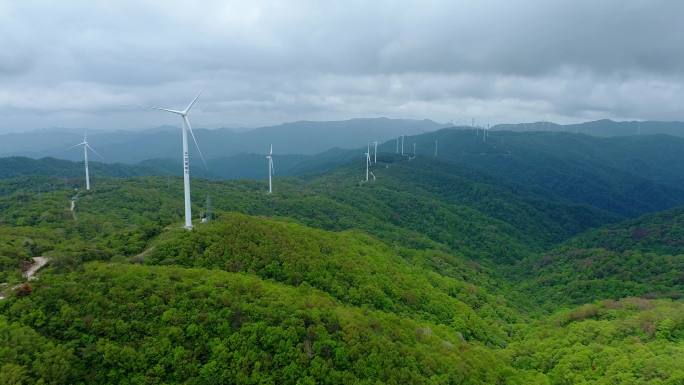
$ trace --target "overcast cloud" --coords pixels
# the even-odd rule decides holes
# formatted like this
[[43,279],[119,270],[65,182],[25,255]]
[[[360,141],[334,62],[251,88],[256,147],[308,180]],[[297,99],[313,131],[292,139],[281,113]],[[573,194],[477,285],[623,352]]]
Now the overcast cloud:
[[364,117],[428,118],[440,121],[495,123],[544,120],[571,122],[603,118],[626,119],[684,120],[684,22],[684,2],[673,0],[604,0],[352,1],[91,1],[0,1],[0,132],[52,127],[144,128],[177,122],[172,117],[146,110],[140,106],[183,107],[200,88],[205,90],[192,119],[195,127],[247,127],[299,120],[330,120]]

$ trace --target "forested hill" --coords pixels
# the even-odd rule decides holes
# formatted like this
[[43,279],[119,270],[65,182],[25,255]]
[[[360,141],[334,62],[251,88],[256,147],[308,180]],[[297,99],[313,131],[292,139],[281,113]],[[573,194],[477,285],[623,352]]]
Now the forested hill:
[[[601,138],[570,133],[539,132],[521,133],[501,131],[490,131],[485,142],[482,131],[445,129],[437,132],[406,138],[405,143],[410,149],[416,142],[416,152],[424,157],[434,157],[435,141],[438,147],[438,159],[458,166],[478,170],[495,178],[501,183],[509,183],[535,189],[541,194],[559,196],[574,202],[587,204],[626,216],[635,216],[684,204],[684,139],[664,135],[635,137]],[[395,143],[391,141],[380,146],[383,151],[395,151]]]
[[[405,138],[405,154],[411,154],[415,142],[417,155],[425,161],[432,159],[440,163],[424,165],[426,170],[446,170],[454,167],[458,170],[473,170],[492,178],[492,183],[533,192],[551,199],[564,199],[570,202],[589,205],[621,216],[632,217],[677,206],[684,203],[684,139],[664,135],[603,138],[571,133],[536,132],[520,133],[501,131],[490,131],[486,143],[480,130],[446,129],[434,132]],[[316,155],[274,155],[276,176],[308,175],[330,172],[343,165],[363,163],[364,147],[354,150],[332,149]],[[197,156],[191,159],[191,172],[192,176],[216,179],[265,179],[267,174],[265,157],[261,154],[242,154],[233,156],[208,159],[206,168]],[[79,165],[48,159],[37,161],[24,158],[1,158],[0,163],[0,177],[41,174],[59,177],[79,177]],[[179,159],[150,159],[134,165],[91,163],[92,176],[180,175],[182,169]],[[396,140],[380,144],[380,155],[396,156]],[[437,144],[438,155],[434,158],[435,140]]]
[[[82,162],[75,162],[51,158],[34,159],[23,157],[10,157],[6,158],[0,158],[0,179],[6,179],[24,176],[44,176],[58,178],[84,178],[84,168]],[[134,166],[119,164],[105,164],[95,161],[89,161],[89,170],[95,175],[101,175],[111,177],[126,177],[146,175],[164,175],[165,171],[161,168],[142,165]]]
[[[199,157],[191,159],[191,173],[193,177],[216,179],[264,179],[267,174],[267,164],[264,154],[243,153],[237,155],[207,159],[205,165]],[[0,179],[24,176],[49,176],[65,178],[83,178],[84,168],[82,160],[75,162],[52,158],[35,159],[23,157],[0,158]],[[322,173],[336,168],[358,157],[358,151],[345,150],[336,148],[314,155],[277,155],[274,164],[274,175],[279,176],[286,176]],[[175,175],[182,175],[182,162],[178,159],[148,159],[135,164],[119,163],[106,163],[99,159],[90,158],[89,165],[92,176],[119,177],[154,175],[158,176]]]
[[[328,153],[324,168],[295,177],[276,177],[273,194],[266,194],[266,181],[192,178],[194,231],[182,230],[183,194],[181,177],[171,176],[105,177],[106,166],[93,174],[92,191],[83,191],[79,163],[61,165],[77,174],[65,181],[36,166],[36,174],[0,180],[0,279],[3,298],[0,302],[0,383],[234,383],[331,384],[348,383],[445,384],[520,384],[619,383],[626,376],[638,384],[677,384],[684,376],[684,308],[681,301],[683,257],[679,246],[682,208],[631,219],[592,204],[591,195],[625,189],[620,205],[632,208],[630,181],[645,177],[624,171],[625,179],[611,180],[606,173],[586,173],[584,168],[565,167],[578,180],[599,175],[608,178],[570,198],[551,188],[500,175],[471,161],[495,156],[491,140],[470,158],[450,156],[448,151],[414,156],[399,156],[386,144],[372,168],[375,178],[365,182],[365,159],[347,151]],[[22,283],[20,269],[38,255],[50,259],[36,280]],[[650,181],[658,190],[674,192],[678,186]],[[452,143],[465,142],[475,132],[461,131]],[[553,155],[572,165],[558,150]],[[675,205],[675,201],[661,200],[659,205]],[[530,168],[535,162],[520,156]]]
[[579,304],[607,298],[617,299],[629,296],[666,297],[679,299],[684,297],[684,208],[679,208],[590,230],[571,239],[547,252],[527,258],[517,268],[517,276],[526,290],[542,292],[541,298],[556,305],[560,303]]

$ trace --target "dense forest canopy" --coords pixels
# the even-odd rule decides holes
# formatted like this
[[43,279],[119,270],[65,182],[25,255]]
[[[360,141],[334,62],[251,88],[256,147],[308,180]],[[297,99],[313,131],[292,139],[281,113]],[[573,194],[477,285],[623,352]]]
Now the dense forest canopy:
[[[19,158],[0,159],[0,341],[0,383],[15,384],[225,384],[380,384],[684,384],[684,208],[683,180],[664,168],[675,156],[679,138],[645,137],[640,143],[629,138],[596,138],[570,133],[491,132],[487,142],[472,130],[444,130],[406,138],[417,143],[417,155],[396,155],[393,143],[381,144],[373,181],[363,182],[364,158],[343,150],[320,155],[321,167],[305,167],[275,179],[273,194],[266,194],[265,180],[191,179],[195,230],[182,230],[182,180],[157,161],[139,165],[99,164],[93,168],[92,191],[84,191],[80,163],[48,159],[26,162]],[[37,257],[48,258],[48,265],[29,281],[22,275]],[[674,149],[655,154],[660,140],[673,143]],[[439,144],[439,157],[433,155],[435,139]]]

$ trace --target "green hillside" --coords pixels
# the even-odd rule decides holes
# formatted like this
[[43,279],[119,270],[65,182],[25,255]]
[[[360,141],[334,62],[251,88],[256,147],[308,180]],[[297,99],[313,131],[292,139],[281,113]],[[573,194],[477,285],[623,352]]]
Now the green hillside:
[[31,295],[0,304],[5,319],[0,318],[1,361],[0,378],[6,383],[32,383],[40,378],[49,383],[233,383],[330,384],[353,383],[461,383],[468,384],[503,383],[513,370],[500,364],[501,354],[464,340],[453,329],[424,322],[418,322],[392,314],[349,307],[310,287],[291,288],[242,274],[172,267],[148,267],[114,264],[86,264],[82,272],[43,276]]
[[328,293],[339,301],[351,305],[371,308],[424,319],[432,322],[451,326],[467,339],[477,339],[489,344],[503,345],[505,341],[504,325],[516,319],[516,312],[511,310],[502,298],[497,298],[478,288],[478,274],[469,268],[465,260],[456,261],[461,274],[468,282],[444,276],[420,266],[420,259],[439,258],[441,253],[432,251],[426,252],[389,246],[355,230],[336,233],[311,229],[300,225],[239,215],[228,215],[191,233],[180,229],[164,235],[159,243],[154,243],[149,252],[137,259],[145,263],[210,268],[254,274],[264,278],[295,286],[308,285]]
[[[192,178],[195,230],[182,230],[182,180],[173,176],[107,176],[106,164],[90,192],[82,191],[78,177],[65,181],[43,172],[0,180],[0,284],[0,340],[0,383],[136,384],[151,383],[253,383],[528,384],[678,384],[684,339],[682,226],[683,210],[679,208],[626,220],[618,213],[592,204],[588,197],[574,199],[453,160],[421,156],[411,159],[383,152],[373,169],[376,181],[360,182],[365,170],[362,158],[324,172],[275,179],[275,193],[266,195],[264,181],[226,181]],[[21,268],[39,255],[51,260],[35,281],[23,282]],[[211,197],[211,222],[201,223],[207,196]],[[630,185],[614,182],[604,193]],[[651,182],[664,192],[675,187]]]
[[607,300],[560,312],[536,324],[530,325],[508,349],[514,367],[518,369],[544,373],[546,384],[589,384],[601,385],[614,384],[673,385],[684,383],[684,369],[681,364],[684,360],[684,306],[683,302],[654,301],[637,298],[628,298],[618,301]]
[[524,277],[523,286],[529,292],[539,292],[541,298],[556,305],[560,303],[584,303],[606,298],[616,299],[628,296],[667,297],[680,299],[684,294],[684,209],[679,208],[607,226],[584,233],[541,255],[528,258],[516,267],[518,277]]
[[[489,132],[487,142],[483,141],[483,131],[444,129],[436,132],[406,138],[407,143],[417,143],[417,154],[432,158],[436,139],[439,147],[438,159],[454,164],[458,167],[479,170],[504,183],[530,189],[536,189],[539,194],[562,197],[573,202],[586,204],[624,216],[630,217],[670,208],[684,204],[684,143],[684,139],[664,135],[631,137],[603,138],[560,132],[521,132],[499,131]],[[383,150],[394,151],[394,142],[382,145]]]

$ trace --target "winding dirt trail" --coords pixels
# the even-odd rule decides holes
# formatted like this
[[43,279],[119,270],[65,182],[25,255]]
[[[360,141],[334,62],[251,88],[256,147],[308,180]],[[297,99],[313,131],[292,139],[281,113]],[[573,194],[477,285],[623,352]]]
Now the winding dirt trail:
[[[37,278],[35,275],[38,271],[48,263],[49,259],[45,257],[33,257],[33,263],[26,271],[21,274],[28,282]],[[1,289],[8,285],[5,283],[0,283],[0,301],[6,298],[4,294],[4,290]],[[14,290],[18,288],[21,284],[12,287],[8,290]]]
[[36,279],[35,275],[37,271],[47,264],[48,260],[48,258],[44,257],[34,257],[33,259],[34,263],[23,273],[24,278],[25,278],[30,281]]

